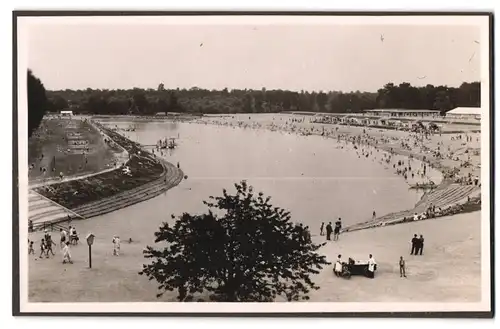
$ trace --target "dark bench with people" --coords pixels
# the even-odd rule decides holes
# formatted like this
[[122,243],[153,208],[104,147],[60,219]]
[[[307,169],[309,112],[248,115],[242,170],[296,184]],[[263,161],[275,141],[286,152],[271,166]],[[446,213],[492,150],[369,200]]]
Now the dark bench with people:
[[341,261],[341,254],[334,266],[333,273],[338,277],[346,278],[350,279],[352,275],[359,276],[364,276],[368,278],[374,278],[375,271],[377,270],[377,264],[370,253],[368,261],[356,261],[352,258],[349,258],[347,263]]

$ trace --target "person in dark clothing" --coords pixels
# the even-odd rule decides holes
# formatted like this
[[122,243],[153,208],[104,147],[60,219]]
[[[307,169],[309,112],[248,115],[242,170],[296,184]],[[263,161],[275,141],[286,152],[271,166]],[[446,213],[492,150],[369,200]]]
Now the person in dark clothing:
[[423,235],[420,235],[419,242],[419,246],[418,246],[419,248],[418,253],[419,251],[419,255],[423,255],[422,254],[424,246],[424,239]]
[[311,236],[310,231],[308,226],[307,225],[304,229],[304,238],[305,242],[309,243],[313,240],[311,240]]
[[326,230],[326,238],[327,240],[331,240],[331,235],[333,231],[333,229],[331,223],[331,221],[328,225],[327,223]]
[[338,240],[340,233],[341,227],[342,229],[341,218],[339,218],[338,221],[335,222],[334,235],[334,240]]
[[405,259],[404,261],[403,256],[400,256],[399,264],[400,272],[400,277],[405,277],[406,279],[406,272]]
[[324,234],[324,225],[325,225],[323,221],[320,228],[320,236],[323,236]]
[[49,251],[54,257],[55,255],[55,254],[52,248],[52,245],[56,245],[57,244],[53,242],[52,239],[51,235],[47,233],[46,235],[45,233],[46,251],[46,257],[49,258]]
[[411,241],[412,245],[412,247],[410,255],[414,255],[415,254],[416,256],[417,251],[418,241],[417,234],[414,234],[414,236]]
[[[40,245],[40,253],[39,258],[41,259],[44,253],[45,253],[46,245],[45,241],[42,237]],[[47,255],[46,257],[48,258],[49,256]]]
[[304,237],[306,236],[304,228],[302,223],[300,223],[298,228],[299,238],[301,242],[305,241],[306,238]]

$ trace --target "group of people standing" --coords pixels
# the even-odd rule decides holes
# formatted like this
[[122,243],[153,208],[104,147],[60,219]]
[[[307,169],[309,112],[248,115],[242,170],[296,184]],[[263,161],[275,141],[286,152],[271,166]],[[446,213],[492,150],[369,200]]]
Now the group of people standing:
[[422,255],[423,250],[424,246],[424,238],[421,234],[419,238],[416,233],[414,236],[411,241],[412,246],[411,250],[410,255]]
[[[330,241],[332,233],[333,233],[333,240],[336,241],[339,239],[340,232],[342,228],[342,225],[341,218],[337,218],[339,219],[335,222],[335,226],[333,229],[332,222],[330,222],[326,225],[326,240]],[[325,235],[324,228],[325,230],[325,224],[323,221],[320,228],[320,236],[321,236]]]

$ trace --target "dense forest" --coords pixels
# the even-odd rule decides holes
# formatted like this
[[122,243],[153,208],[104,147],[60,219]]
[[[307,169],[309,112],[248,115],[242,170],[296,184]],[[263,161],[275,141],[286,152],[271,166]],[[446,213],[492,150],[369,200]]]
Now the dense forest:
[[127,114],[146,115],[161,112],[181,112],[201,114],[232,113],[274,113],[284,111],[297,111],[343,113],[360,112],[367,109],[384,108],[413,109],[437,109],[445,112],[459,106],[468,107],[480,107],[480,82],[464,83],[460,87],[435,86],[431,85],[416,87],[408,83],[395,84],[388,83],[376,92],[340,92],[336,91],[322,92],[300,92],[281,90],[236,90],[208,90],[199,88],[168,90],[161,83],[157,89],[101,90],[88,89],[84,90],[71,90],[47,91],[48,102],[47,110],[52,112],[69,109],[76,113],[99,114]]

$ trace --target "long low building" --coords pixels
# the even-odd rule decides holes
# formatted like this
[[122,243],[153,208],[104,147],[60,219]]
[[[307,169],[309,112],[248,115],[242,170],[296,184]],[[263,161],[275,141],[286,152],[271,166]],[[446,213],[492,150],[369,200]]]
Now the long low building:
[[69,110],[62,110],[64,111],[60,111],[60,115],[63,116],[71,116],[73,115],[73,111]]
[[423,110],[418,109],[412,110],[414,109],[373,109],[371,110],[365,110],[365,113],[373,115],[391,117],[433,117],[441,115],[439,110],[429,110],[421,109]]
[[482,110],[480,107],[458,107],[452,110],[451,110],[446,113],[446,117],[457,118],[471,118],[480,119]]

